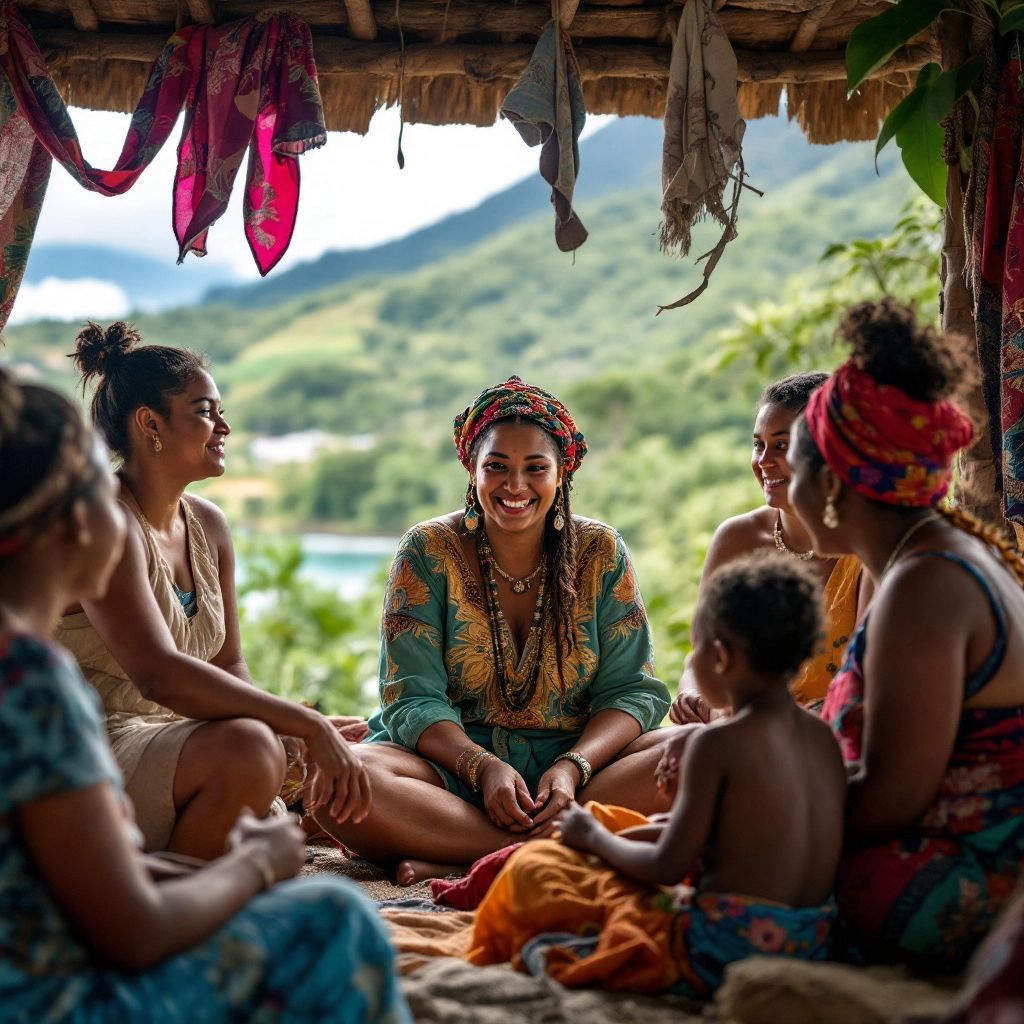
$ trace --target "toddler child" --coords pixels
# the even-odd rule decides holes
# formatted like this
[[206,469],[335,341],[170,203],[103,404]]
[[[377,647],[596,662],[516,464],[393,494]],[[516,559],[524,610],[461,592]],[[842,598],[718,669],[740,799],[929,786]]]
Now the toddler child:
[[726,964],[752,955],[771,954],[817,960],[826,959],[835,908],[831,894],[840,855],[846,778],[838,747],[827,725],[794,703],[787,686],[819,642],[822,631],[820,587],[812,571],[794,559],[774,554],[737,560],[717,571],[705,585],[692,627],[692,666],[702,695],[712,707],[732,707],[732,716],[684,732],[667,750],[660,771],[669,776],[678,768],[678,787],[672,811],[661,822],[620,830],[643,819],[634,813],[595,805],[570,807],[559,820],[561,841],[532,841],[512,856],[479,907],[469,958],[478,965],[510,960],[547,973],[568,986],[596,985],[610,990],[667,991],[705,998],[720,985]]

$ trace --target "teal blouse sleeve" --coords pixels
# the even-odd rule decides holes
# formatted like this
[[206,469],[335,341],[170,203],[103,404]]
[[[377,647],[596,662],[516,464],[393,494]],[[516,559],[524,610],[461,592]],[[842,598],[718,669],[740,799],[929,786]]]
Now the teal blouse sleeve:
[[626,712],[637,720],[644,732],[657,727],[667,714],[671,701],[667,686],[653,675],[653,644],[648,620],[629,554],[621,537],[616,535],[615,568],[606,574],[597,602],[597,629],[600,648],[599,666],[590,687],[591,715],[610,708]]
[[380,672],[381,724],[391,740],[414,750],[421,734],[429,727],[441,721],[451,721],[461,726],[461,716],[448,697],[448,680],[444,657],[446,629],[447,583],[443,568],[432,566],[424,551],[423,527],[413,527],[402,540],[390,571],[383,616]]
[[62,792],[88,787],[104,780],[120,787],[120,775],[108,748],[97,698],[65,652],[54,645],[26,634],[0,636],[0,780],[0,815],[10,814],[16,807]]

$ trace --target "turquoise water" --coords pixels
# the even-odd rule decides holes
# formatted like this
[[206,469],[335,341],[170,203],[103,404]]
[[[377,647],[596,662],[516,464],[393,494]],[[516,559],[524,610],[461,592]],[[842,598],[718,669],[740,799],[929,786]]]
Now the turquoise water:
[[[301,572],[304,577],[322,587],[334,589],[346,599],[358,598],[377,585],[379,576],[386,571],[397,547],[398,538],[365,537],[311,533],[300,536],[305,557]],[[383,600],[383,586],[380,585],[381,596]]]

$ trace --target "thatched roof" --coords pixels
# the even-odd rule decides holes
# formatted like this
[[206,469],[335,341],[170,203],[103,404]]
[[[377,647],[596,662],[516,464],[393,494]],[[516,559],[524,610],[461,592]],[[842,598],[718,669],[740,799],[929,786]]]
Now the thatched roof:
[[[22,0],[20,5],[68,102],[89,108],[133,111],[149,65],[178,19],[219,23],[264,12],[287,10],[308,22],[312,28],[328,127],[365,133],[374,110],[400,101],[409,122],[492,124],[505,94],[526,63],[542,27],[550,18],[551,0],[251,0]],[[741,111],[749,118],[777,112],[783,87],[787,90],[788,108],[813,142],[874,138],[882,118],[908,88],[917,69],[937,52],[930,39],[921,39],[894,57],[849,103],[845,99],[843,49],[854,26],[888,6],[882,0],[716,0],[720,19],[739,58]],[[561,0],[561,16],[572,37],[589,112],[662,116],[673,26],[678,22],[681,4],[676,0]]]

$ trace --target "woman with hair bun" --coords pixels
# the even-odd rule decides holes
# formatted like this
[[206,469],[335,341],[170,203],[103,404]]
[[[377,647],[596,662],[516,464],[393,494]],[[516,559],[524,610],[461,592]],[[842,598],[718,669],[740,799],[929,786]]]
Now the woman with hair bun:
[[856,554],[876,584],[871,608],[849,645],[843,665],[831,684],[822,713],[839,741],[850,775],[847,805],[847,850],[838,881],[839,910],[856,951],[873,959],[913,958],[931,967],[958,969],[991,924],[1020,877],[1024,846],[1024,564],[1000,533],[943,504],[950,483],[952,457],[972,439],[972,424],[954,402],[959,389],[971,376],[966,340],[917,326],[913,310],[888,299],[851,308],[839,329],[854,354],[812,398],[795,431],[790,499],[821,555]]
[[48,388],[17,383],[0,368],[0,780],[0,1018],[13,1024],[143,1020],[157,1024],[262,1020],[348,1024],[402,1024],[411,1020],[396,984],[393,954],[378,916],[354,887],[339,878],[289,880],[303,865],[303,833],[292,818],[258,821],[247,811],[236,817],[224,857],[209,865],[141,854],[117,767],[106,742],[99,702],[68,654],[49,638],[62,608],[75,601],[99,603],[126,541],[126,515],[118,503],[105,451],[72,403]]
[[122,322],[103,330],[91,322],[79,333],[73,357],[85,385],[95,383],[91,415],[119,462],[120,499],[127,513],[128,539],[105,597],[88,599],[61,619],[56,637],[70,649],[104,701],[109,736],[148,847],[208,858],[218,855],[241,808],[250,807],[259,817],[270,811],[287,772],[285,749],[278,736],[298,739],[316,768],[309,801],[335,820],[361,819],[369,809],[369,779],[337,726],[361,728],[350,720],[333,721],[308,708],[278,698],[252,685],[240,645],[234,578],[234,555],[228,524],[216,505],[186,493],[189,484],[224,473],[228,428],[217,386],[200,358],[187,350],[158,345],[140,346],[138,333]]
[[[793,423],[805,409],[813,393],[828,379],[828,373],[810,372],[790,375],[767,386],[762,394],[754,422],[751,468],[764,497],[764,504],[748,512],[730,518],[721,523],[713,535],[702,570],[701,583],[726,563],[759,551],[777,551],[813,567],[823,587],[826,629],[821,649],[808,659],[792,682],[792,695],[801,705],[819,711],[858,620],[871,597],[870,581],[854,555],[838,557],[818,556],[811,548],[811,537],[792,508],[788,498],[791,471],[788,462]],[[688,663],[680,682],[680,691],[669,713],[675,724],[710,721],[711,710],[699,694]]]

